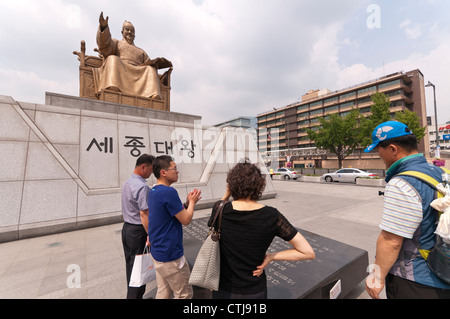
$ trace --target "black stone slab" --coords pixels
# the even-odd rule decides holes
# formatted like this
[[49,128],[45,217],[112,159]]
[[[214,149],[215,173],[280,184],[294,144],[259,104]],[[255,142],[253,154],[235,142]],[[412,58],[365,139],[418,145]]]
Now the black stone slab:
[[[328,299],[330,290],[338,280],[341,280],[341,292],[338,298],[343,298],[367,277],[368,257],[367,251],[303,230],[297,229],[306,238],[315,251],[316,259],[309,261],[274,261],[265,270],[267,278],[268,292],[268,299],[292,299],[303,298]],[[207,224],[208,218],[194,219],[190,225],[183,227],[185,256],[188,262],[192,266],[208,230]],[[292,248],[290,244],[279,238],[275,238],[268,251],[278,251]],[[211,295],[203,289],[196,288],[194,298],[207,298]]]

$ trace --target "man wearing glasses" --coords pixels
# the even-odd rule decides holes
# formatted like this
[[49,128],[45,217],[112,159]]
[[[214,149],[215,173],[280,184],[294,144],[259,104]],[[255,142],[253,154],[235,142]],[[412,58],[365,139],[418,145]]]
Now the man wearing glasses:
[[201,199],[201,191],[196,189],[189,193],[185,204],[183,205],[176,190],[170,185],[178,181],[178,171],[176,165],[172,157],[164,155],[156,158],[153,164],[153,173],[157,179],[157,183],[150,191],[148,196],[149,216],[148,236],[151,247],[151,253],[154,260],[157,282],[157,290],[156,299],[167,299],[171,298],[180,299],[188,299],[193,297],[193,291],[192,286],[188,283],[190,274],[189,266],[184,256],[183,243],[182,245],[183,235],[182,225],[189,225],[193,217],[194,209],[195,204]]

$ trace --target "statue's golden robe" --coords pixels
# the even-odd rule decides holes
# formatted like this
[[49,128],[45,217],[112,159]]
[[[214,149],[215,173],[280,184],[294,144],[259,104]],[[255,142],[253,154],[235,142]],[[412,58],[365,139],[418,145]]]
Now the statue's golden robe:
[[132,95],[141,96],[149,98],[161,98],[159,76],[155,67],[148,65],[151,60],[145,51],[126,41],[113,39],[108,26],[103,32],[99,29],[97,33],[97,43],[100,51],[105,59],[105,61],[99,69],[93,68],[95,90],[98,95],[102,89],[117,89],[124,93]]

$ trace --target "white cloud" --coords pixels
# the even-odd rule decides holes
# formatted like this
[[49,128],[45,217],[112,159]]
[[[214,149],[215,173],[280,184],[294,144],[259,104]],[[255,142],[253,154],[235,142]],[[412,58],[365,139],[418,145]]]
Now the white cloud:
[[64,94],[70,94],[73,90],[74,87],[78,87],[78,82],[60,82],[43,78],[41,78],[37,73],[17,70],[0,68],[0,94],[13,97],[15,100],[43,104],[45,99],[44,92],[54,92]]
[[418,38],[423,34],[422,27],[421,25],[417,24],[412,25],[412,23],[408,18],[398,25],[402,28],[407,38],[413,40]]
[[408,19],[404,20],[403,22],[401,22],[399,26],[403,29],[404,28],[411,24],[411,21]]
[[420,25],[416,25],[411,28],[405,28],[405,34],[408,39],[415,39],[419,38],[422,34],[422,28]]
[[[0,9],[2,13],[0,41],[9,45],[7,50],[2,50],[0,61],[0,93],[31,102],[42,102],[45,90],[78,96],[78,62],[72,52],[79,49],[81,39],[86,41],[87,54],[94,55],[95,37],[100,11],[108,16],[112,33],[115,38],[120,38],[120,28],[126,18],[136,26],[136,44],[148,52],[151,57],[164,56],[173,62],[171,103],[173,111],[202,115],[204,124],[213,124],[241,115],[253,115],[294,102],[310,89],[327,89],[336,90],[383,76],[383,70],[378,61],[385,61],[385,73],[418,68],[438,85],[440,101],[450,100],[442,88],[447,81],[444,74],[450,74],[446,57],[450,54],[447,46],[449,36],[443,36],[446,20],[424,22],[410,12],[400,17],[390,30],[391,3],[381,5],[383,20],[382,29],[368,30],[366,23],[367,15],[366,8],[370,1],[350,0],[321,2],[312,0],[265,0],[206,0],[202,1],[156,0],[149,1],[135,0],[123,4],[104,0],[89,1],[53,0],[0,0]],[[402,39],[428,41],[426,46],[422,45],[419,52],[413,45],[418,41],[406,41],[394,60],[382,43],[386,39],[390,44],[398,42],[398,33],[406,35]],[[350,57],[343,62],[345,52]]]

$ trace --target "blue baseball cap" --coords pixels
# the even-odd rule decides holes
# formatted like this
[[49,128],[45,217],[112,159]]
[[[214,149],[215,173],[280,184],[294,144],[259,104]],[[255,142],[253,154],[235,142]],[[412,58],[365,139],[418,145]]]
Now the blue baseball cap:
[[381,124],[377,126],[374,130],[372,134],[372,144],[367,147],[364,152],[369,153],[378,146],[378,144],[384,141],[399,137],[413,134],[411,130],[404,124],[396,121],[389,121]]

